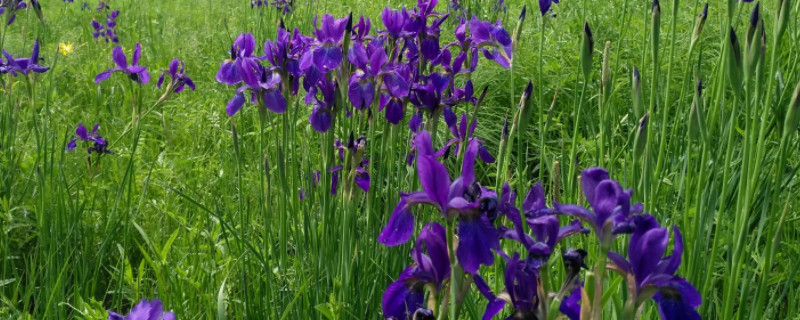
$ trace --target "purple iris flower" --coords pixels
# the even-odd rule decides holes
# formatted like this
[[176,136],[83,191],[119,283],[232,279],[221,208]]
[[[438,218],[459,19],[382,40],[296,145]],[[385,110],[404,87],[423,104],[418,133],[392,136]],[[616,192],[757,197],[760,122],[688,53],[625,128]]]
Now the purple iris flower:
[[[345,151],[348,151],[351,161],[350,163],[357,163],[352,174],[354,182],[363,192],[368,193],[370,186],[370,178],[368,170],[369,160],[363,157],[364,151],[366,147],[366,138],[362,136],[354,140],[352,132],[349,140],[347,146],[343,145],[338,139],[335,143],[335,147],[338,151],[339,155],[339,159],[341,163],[345,163],[344,158]],[[333,180],[331,190],[331,194],[335,194],[336,192],[339,181],[339,172],[345,169],[344,165],[338,165],[328,170],[328,171],[333,173]],[[345,176],[352,176],[348,174],[345,173]]]
[[443,281],[449,278],[451,272],[450,268],[445,228],[436,223],[429,223],[421,231],[416,242],[416,247],[411,250],[411,254],[414,264],[406,268],[400,275],[397,280],[388,286],[382,298],[382,309],[385,318],[398,319],[408,319],[419,309],[423,307],[425,300],[424,286],[431,283],[437,291],[441,289]]
[[538,268],[546,262],[555,250],[555,246],[563,239],[574,234],[589,233],[588,229],[583,228],[579,220],[574,220],[565,226],[561,227],[554,211],[545,205],[544,191],[540,183],[533,186],[524,200],[522,210],[527,224],[534,236],[524,233],[519,211],[514,206],[515,196],[506,182],[502,191],[500,210],[514,225],[514,229],[508,229],[500,226],[501,237],[519,242],[526,248],[529,254],[526,260],[529,266],[533,268]]
[[141,55],[141,46],[138,42],[133,52],[133,56],[130,65],[128,65],[126,56],[121,46],[117,46],[113,50],[112,58],[117,66],[106,71],[99,73],[94,80],[96,84],[109,78],[113,72],[120,71],[128,75],[130,79],[140,84],[144,84],[149,82],[150,76],[145,67],[138,65]]
[[110,8],[105,2],[101,1],[100,1],[96,10],[97,11],[99,12],[103,10],[109,10]]
[[324,73],[337,68],[344,58],[341,45],[348,22],[348,18],[335,19],[331,14],[325,14],[322,18],[321,25],[318,26],[316,17],[314,20],[315,32],[316,38],[312,49],[306,52],[300,61],[300,69],[306,70],[313,65]]
[[95,152],[99,154],[114,154],[107,149],[108,142],[100,136],[98,130],[100,125],[96,123],[91,133],[87,129],[81,122],[75,132],[76,138],[71,139],[67,145],[66,150],[71,151],[77,148],[78,141],[81,141],[92,144],[86,149],[89,154]]
[[635,288],[634,297],[638,304],[650,297],[656,301],[661,319],[701,319],[696,309],[702,302],[700,295],[696,289],[684,279],[677,276],[676,272],[680,265],[683,248],[682,236],[677,227],[673,225],[674,241],[674,247],[671,255],[664,257],[669,239],[669,232],[667,228],[662,228],[653,216],[646,214],[634,216],[635,230],[631,235],[628,250],[628,260],[613,251],[609,253],[609,257],[616,267],[615,270],[634,283],[629,284],[630,288]]
[[447,73],[434,72],[427,77],[427,81],[423,83],[415,83],[412,88],[412,91],[409,97],[410,102],[417,108],[433,111],[441,107],[444,99],[443,94],[449,85],[450,77]]
[[372,39],[370,35],[371,25],[371,19],[363,17],[359,17],[359,22],[353,26],[351,39],[356,42],[361,42],[362,44],[365,40]]
[[[335,81],[328,81],[327,79],[323,79],[318,82],[316,86],[311,87],[304,101],[314,107],[309,117],[309,122],[314,130],[321,133],[330,129],[335,105],[336,89],[337,86]],[[321,95],[321,99],[317,95]]]
[[540,11],[542,16],[545,16],[550,10],[553,3],[559,4],[559,0],[539,0],[539,5]]
[[571,292],[562,302],[558,310],[569,319],[572,320],[580,320],[581,305],[580,305],[583,286],[579,285],[571,291]]
[[540,301],[537,292],[539,285],[539,269],[533,268],[523,260],[521,260],[519,254],[516,253],[510,257],[502,255],[507,261],[504,277],[505,291],[506,295],[502,298],[495,296],[490,290],[488,286],[480,276],[476,276],[474,281],[479,291],[490,301],[483,315],[483,319],[490,319],[502,311],[506,304],[510,304],[514,308],[513,316],[506,319],[537,319],[537,310]]
[[27,8],[27,4],[23,1],[19,0],[9,0],[0,2],[0,15],[1,15],[8,11],[9,15],[7,19],[6,25],[11,25],[16,19],[16,11]]
[[[460,120],[460,122],[456,123],[456,117],[451,108],[446,107],[443,111],[445,121],[454,137],[445,144],[445,147],[436,152],[437,156],[443,155],[454,149],[456,150],[454,154],[457,155],[460,150],[460,143],[464,141],[468,141],[473,138],[474,131],[477,125],[477,117],[475,117],[467,129],[467,117],[466,113],[462,113]],[[478,155],[484,163],[494,163],[495,159],[484,145],[482,141],[478,139],[479,145]]]
[[246,33],[238,36],[231,47],[230,52],[230,60],[225,60],[221,65],[216,75],[217,81],[228,85],[235,85],[241,82],[245,82],[249,87],[258,87],[258,73],[255,71],[259,69],[258,58],[253,55],[255,48],[255,40],[252,34]]
[[175,314],[172,312],[165,312],[162,304],[159,299],[154,299],[151,301],[147,301],[146,299],[142,299],[140,303],[133,307],[133,308],[127,316],[122,316],[113,311],[109,311],[108,320],[175,320]]
[[632,232],[631,214],[644,211],[641,203],[631,204],[632,189],[624,190],[617,181],[610,179],[607,170],[600,168],[591,168],[583,171],[581,175],[581,183],[585,197],[592,210],[587,209],[578,205],[566,205],[554,204],[556,211],[579,218],[585,223],[598,235],[601,245],[607,248],[613,240],[616,234]]
[[118,9],[107,14],[107,19],[104,25],[96,20],[92,20],[91,24],[94,30],[93,35],[94,38],[98,38],[102,37],[106,42],[118,43],[118,38],[116,34],[116,20],[119,16],[120,12]]
[[459,237],[459,245],[456,251],[459,264],[467,272],[475,274],[480,265],[492,265],[494,261],[492,250],[499,250],[498,233],[488,218],[495,214],[497,198],[495,193],[479,185],[475,178],[474,167],[479,145],[475,138],[470,141],[465,153],[461,176],[451,183],[450,178],[444,165],[436,161],[430,135],[426,130],[416,134],[415,145],[417,153],[417,168],[423,190],[401,195],[401,199],[395,208],[391,218],[379,236],[378,241],[388,246],[394,246],[407,242],[414,231],[414,217],[409,207],[416,204],[425,204],[435,206],[446,219],[458,218],[457,233]]
[[[273,0],[270,4],[280,11],[283,15],[286,15],[292,12],[293,7],[294,3],[294,0]],[[266,2],[268,1],[264,0],[264,4],[268,3]]]
[[37,39],[33,45],[31,56],[28,58],[13,58],[9,53],[4,50],[3,54],[6,58],[7,71],[16,76],[18,72],[26,76],[32,72],[37,73],[42,73],[48,71],[49,67],[39,65],[39,61],[44,61],[39,56],[40,47]]
[[170,75],[172,79],[168,85],[169,88],[173,88],[173,92],[178,93],[183,91],[185,86],[190,86],[188,87],[195,91],[195,86],[191,78],[188,77],[184,72],[184,62],[176,58],[170,62],[168,70],[162,70],[162,74],[159,79],[156,86],[160,89],[165,79],[165,75]]
[[381,34],[385,34],[394,40],[406,37],[410,37],[414,35],[411,31],[406,30],[406,26],[411,18],[407,10],[404,8],[400,10],[393,10],[387,7],[381,12],[381,20],[386,30],[378,32]]
[[504,29],[499,20],[494,24],[477,19],[477,17],[473,17],[469,22],[469,28],[471,35],[471,45],[476,48],[480,48],[486,58],[494,61],[505,68],[509,68],[512,60],[511,38],[508,32]]
[[[247,79],[242,86],[238,88],[236,93],[226,106],[226,111],[229,116],[235,115],[241,108],[246,100],[245,92],[249,91],[250,95],[250,102],[254,104],[262,104],[267,109],[273,112],[280,114],[286,111],[287,102],[281,91],[281,75],[256,63],[255,64],[255,69],[243,69],[239,74],[243,79]],[[251,84],[252,80],[256,83]]]

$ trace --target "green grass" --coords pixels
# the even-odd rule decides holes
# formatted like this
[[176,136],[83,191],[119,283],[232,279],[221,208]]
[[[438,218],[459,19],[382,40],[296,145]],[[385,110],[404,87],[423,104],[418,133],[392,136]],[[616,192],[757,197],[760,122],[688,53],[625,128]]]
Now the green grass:
[[[96,86],[93,77],[111,66],[111,45],[92,38],[90,20],[101,15],[93,10],[80,11],[80,3],[43,2],[45,23],[40,23],[33,11],[22,12],[12,26],[0,28],[3,50],[27,56],[35,39],[41,39],[44,61],[52,70],[31,78],[4,76],[0,99],[0,319],[106,319],[105,310],[127,311],[139,299],[157,297],[181,319],[379,319],[382,292],[409,262],[408,245],[388,249],[376,241],[401,193],[419,189],[414,168],[405,166],[407,125],[390,128],[378,113],[372,127],[357,116],[343,121],[332,136],[315,133],[308,124],[309,108],[297,97],[285,115],[270,114],[262,127],[257,110],[248,104],[233,118],[223,108],[235,91],[213,78],[233,39],[241,32],[253,32],[259,53],[265,39],[274,37],[279,16],[272,9],[251,10],[247,1],[113,1],[110,6],[121,11],[118,34],[127,54],[140,41],[143,49],[142,63],[151,70],[151,83],[137,88],[119,74]],[[675,13],[672,1],[663,1],[658,63],[652,57],[650,1],[564,1],[553,6],[557,16],[543,26],[536,1],[506,1],[507,13],[492,13],[490,1],[463,1],[482,19],[500,18],[511,31],[523,4],[529,5],[512,72],[483,59],[472,78],[477,88],[489,87],[476,134],[496,156],[504,119],[512,119],[524,85],[533,80],[532,115],[526,129],[511,146],[508,170],[481,164],[477,179],[487,186],[499,186],[507,179],[519,191],[542,179],[551,200],[558,194],[563,202],[579,200],[574,173],[591,166],[605,166],[664,225],[676,224],[682,230],[686,249],[680,271],[703,295],[702,315],[707,319],[790,319],[800,314],[800,222],[797,180],[798,138],[794,129],[784,134],[784,118],[800,74],[799,1],[793,1],[787,31],[775,47],[773,30],[776,1],[765,1],[766,54],[758,78],[738,97],[730,87],[727,66],[728,9],[725,1],[714,0],[697,46],[688,50],[702,1],[681,0]],[[332,137],[346,140],[351,127],[369,136],[366,153],[371,160],[372,190],[367,194],[329,196]],[[382,28],[378,14],[385,7],[413,6],[413,1],[310,1],[299,3],[285,24],[310,35],[312,15],[329,12],[340,18],[351,12],[372,18],[373,30]],[[154,86],[159,72],[175,57],[183,59],[198,88],[174,96],[134,124],[132,104],[145,111],[162,95]],[[98,122],[113,151],[89,168],[84,151],[63,151],[79,121],[88,126]],[[644,106],[651,115],[642,154],[634,153],[639,117],[632,108],[631,75],[634,65],[641,71]],[[703,79],[704,138],[692,139],[687,128],[696,79]],[[585,83],[579,59],[584,15],[594,31],[595,47],[591,80]],[[743,47],[752,4],[736,4],[729,18]],[[475,291],[468,296],[462,318],[479,319],[486,302]],[[600,84],[604,42],[610,41],[610,91],[604,94]],[[69,41],[76,47],[70,55],[56,54],[58,43]],[[622,306],[608,302],[605,318],[617,318]],[[315,188],[310,174],[321,169],[324,182]],[[453,40],[451,23],[445,23],[442,43]],[[594,245],[592,237],[571,240],[571,246]],[[643,319],[659,317],[652,303],[644,309]],[[494,282],[494,268],[486,268],[485,275]],[[309,193],[303,202],[296,196],[301,189]],[[453,158],[444,163],[453,170],[458,165]],[[573,142],[578,161],[571,160]],[[562,269],[557,258],[551,269]]]

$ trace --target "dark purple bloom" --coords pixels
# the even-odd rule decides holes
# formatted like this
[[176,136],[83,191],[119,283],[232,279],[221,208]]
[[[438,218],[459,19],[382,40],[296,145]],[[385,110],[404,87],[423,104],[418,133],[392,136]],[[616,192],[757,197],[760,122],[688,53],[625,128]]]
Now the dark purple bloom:
[[7,10],[9,14],[7,20],[6,25],[11,25],[15,21],[16,17],[16,11],[27,8],[27,4],[23,1],[19,0],[8,0],[4,1],[0,1],[0,15],[3,15]]
[[531,267],[515,253],[512,257],[502,255],[507,261],[504,277],[505,291],[507,294],[502,298],[495,296],[480,276],[475,276],[474,281],[479,290],[489,301],[482,319],[490,319],[502,311],[506,304],[510,304],[514,310],[513,317],[506,319],[537,319],[537,309],[540,301],[537,292],[539,285],[539,270]]
[[367,170],[369,163],[369,159],[362,157],[366,148],[366,138],[362,136],[354,140],[352,132],[347,145],[344,145],[337,139],[334,145],[338,152],[338,158],[341,163],[345,163],[345,154],[346,152],[350,160],[349,163],[353,163],[358,164],[353,168],[345,168],[344,165],[338,165],[328,170],[329,172],[333,172],[333,181],[331,191],[332,195],[336,193],[336,188],[339,182],[339,172],[346,169],[354,170],[349,173],[345,172],[344,176],[347,177],[353,176],[355,185],[361,189],[365,193],[369,191],[370,185],[370,177]]
[[[659,311],[662,319],[700,319],[699,315],[695,309],[701,304],[702,300],[696,289],[684,279],[677,276],[676,272],[680,265],[683,248],[682,236],[677,227],[673,227],[674,239],[674,248],[671,255],[664,257],[669,239],[669,232],[667,228],[662,228],[653,216],[647,214],[633,216],[635,230],[631,235],[628,250],[628,260],[613,251],[609,253],[609,257],[616,267],[616,271],[626,276],[631,282],[628,287],[635,288],[634,297],[638,303],[651,297],[659,304]],[[657,290],[645,290],[651,288]]]
[[512,56],[511,38],[508,32],[504,29],[499,21],[494,24],[484,21],[478,20],[475,16],[469,22],[469,27],[471,35],[471,45],[475,48],[480,48],[487,59],[493,60],[502,66],[506,68],[510,67]]
[[539,5],[540,11],[542,16],[544,16],[549,12],[552,5],[552,3],[559,3],[559,0],[539,0]]
[[255,40],[252,34],[246,33],[238,36],[231,47],[230,52],[230,60],[225,60],[221,65],[216,75],[217,81],[228,85],[235,85],[243,81],[251,87],[258,87],[258,79],[256,71],[259,67],[257,59],[253,54],[255,49]]
[[574,216],[580,219],[585,223],[597,234],[602,246],[609,246],[616,233],[630,233],[630,214],[643,211],[643,206],[639,203],[631,205],[632,188],[624,191],[617,181],[610,179],[607,170],[600,168],[591,168],[583,171],[581,175],[581,183],[585,197],[592,210],[588,210],[578,205],[565,205],[555,204],[555,209],[561,213]]
[[178,93],[184,90],[184,87],[187,86],[193,90],[195,90],[195,86],[193,82],[184,72],[184,62],[176,58],[170,62],[168,70],[162,70],[162,74],[159,79],[157,83],[157,87],[160,88],[164,81],[166,75],[170,75],[172,79],[167,86],[170,88],[172,88],[173,92]]
[[442,282],[450,277],[450,268],[445,228],[436,223],[429,223],[423,228],[418,237],[415,248],[410,251],[414,264],[406,268],[394,283],[389,286],[384,293],[382,301],[382,308],[385,318],[408,319],[417,310],[424,306],[424,286],[431,283],[437,291],[441,288]]
[[579,304],[581,300],[581,294],[583,287],[578,285],[562,302],[560,306],[559,311],[564,315],[571,320],[580,320],[580,315],[581,305]]
[[103,10],[109,10],[110,8],[105,2],[101,1],[100,1],[96,10],[97,11],[99,12]]
[[417,134],[415,141],[417,168],[423,190],[401,195],[401,199],[395,208],[392,216],[377,240],[388,246],[394,246],[407,242],[414,231],[414,217],[409,208],[415,204],[427,204],[436,207],[446,219],[458,218],[457,233],[461,242],[456,251],[459,263],[464,270],[472,274],[476,273],[480,265],[492,265],[495,260],[491,250],[499,250],[499,244],[497,232],[488,217],[494,213],[481,210],[492,206],[481,205],[487,202],[496,201],[496,193],[482,187],[475,181],[474,167],[479,145],[475,138],[470,141],[465,153],[461,176],[451,183],[450,178],[444,165],[436,161],[430,135],[426,130]]
[[341,44],[349,18],[335,19],[331,14],[325,14],[322,18],[321,26],[318,26],[316,17],[314,21],[316,39],[313,44],[313,48],[305,53],[300,60],[300,69],[305,70],[313,66],[325,73],[336,68],[343,61],[343,51]]
[[[279,114],[285,112],[287,102],[281,91],[281,77],[278,73],[263,67],[259,64],[255,63],[255,69],[243,69],[239,74],[243,79],[247,79],[241,87],[237,89],[236,95],[230,100],[226,106],[226,111],[229,116],[235,115],[241,108],[247,99],[245,93],[249,91],[249,99],[251,103],[260,105],[271,111]],[[252,81],[256,81],[254,85],[250,85]]]
[[151,301],[147,301],[146,299],[142,299],[140,303],[133,307],[133,308],[127,316],[122,316],[113,311],[109,311],[108,320],[175,320],[175,316],[173,312],[165,312],[162,304],[159,299],[154,299]]
[[89,154],[93,152],[100,154],[114,154],[107,149],[108,142],[100,136],[98,130],[100,125],[96,123],[91,133],[87,129],[81,122],[78,126],[75,132],[76,138],[71,139],[67,145],[66,150],[70,151],[74,150],[77,146],[78,141],[82,141],[91,145],[86,149]]
[[39,42],[37,39],[33,45],[31,56],[28,58],[20,58],[14,59],[9,53],[4,50],[3,54],[6,58],[7,71],[14,75],[20,74],[27,75],[32,72],[37,73],[42,73],[48,71],[49,67],[39,65],[39,61],[43,61],[43,59],[39,57]]
[[407,29],[407,25],[409,25],[411,19],[408,12],[404,7],[402,10],[393,10],[387,7],[381,12],[381,20],[386,30],[379,32],[387,35],[392,39],[398,39],[402,37],[410,37],[415,35]]
[[[330,129],[334,110],[335,109],[336,85],[335,81],[330,81],[323,79],[317,83],[317,85],[310,88],[305,99],[306,103],[314,106],[309,117],[309,122],[314,130],[321,133]],[[321,95],[321,99],[317,96]]]
[[99,74],[95,78],[95,83],[98,83],[109,78],[113,72],[120,71],[128,75],[130,79],[140,84],[144,84],[149,82],[150,77],[146,67],[138,65],[141,55],[141,46],[138,42],[133,52],[133,56],[130,65],[128,65],[126,56],[121,46],[114,47],[112,58],[117,66]]
[[[454,137],[446,143],[444,148],[440,149],[436,154],[438,156],[445,154],[447,150],[453,149],[457,150],[453,153],[457,156],[460,151],[460,143],[464,141],[468,141],[473,138],[474,131],[477,125],[477,118],[474,118],[468,129],[467,126],[467,117],[466,113],[461,114],[460,122],[456,125],[456,116],[451,109],[446,107],[443,111],[445,121]],[[478,139],[479,145],[478,154],[482,161],[486,163],[494,163],[495,159],[484,145],[482,140]]]

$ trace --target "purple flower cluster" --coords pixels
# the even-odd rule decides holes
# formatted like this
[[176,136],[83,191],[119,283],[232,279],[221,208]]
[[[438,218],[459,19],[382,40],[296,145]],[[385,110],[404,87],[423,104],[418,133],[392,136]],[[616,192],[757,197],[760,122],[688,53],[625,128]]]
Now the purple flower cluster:
[[[117,23],[116,21],[119,16],[120,12],[119,10],[114,10],[107,14],[105,23],[99,23],[96,19],[92,20],[91,24],[94,30],[93,35],[94,38],[103,38],[107,42],[118,43],[118,39],[116,31]],[[108,7],[105,3],[101,2],[101,6],[104,6],[108,12]],[[102,11],[100,7],[98,7],[98,11]]]
[[[531,188],[519,209],[515,206],[516,196],[507,183],[503,186],[499,200],[495,192],[479,185],[475,180],[474,165],[480,147],[478,139],[471,138],[465,151],[461,176],[451,182],[445,167],[437,161],[427,131],[421,131],[415,140],[418,173],[423,190],[402,195],[387,225],[377,239],[388,247],[406,243],[414,233],[415,221],[411,206],[421,204],[433,206],[448,223],[457,224],[453,238],[448,238],[444,228],[435,223],[427,223],[419,234],[416,247],[411,252],[413,262],[385,291],[382,304],[384,316],[391,319],[411,319],[422,311],[432,313],[437,307],[425,301],[438,301],[444,284],[455,285],[462,281],[471,281],[488,301],[483,319],[491,319],[508,308],[512,319],[542,319],[545,308],[554,299],[561,301],[560,312],[570,319],[576,320],[590,307],[582,297],[583,285],[580,281],[579,270],[587,268],[584,260],[588,253],[581,249],[567,249],[562,254],[566,277],[559,290],[550,293],[543,285],[540,269],[544,268],[561,240],[572,235],[594,232],[612,263],[612,269],[629,281],[629,304],[637,311],[649,299],[656,301],[661,319],[700,319],[696,309],[701,304],[701,297],[695,288],[676,273],[681,261],[683,242],[677,227],[673,227],[674,247],[671,255],[664,257],[670,237],[668,229],[660,226],[653,216],[643,212],[642,204],[631,204],[632,190],[623,190],[617,181],[610,179],[607,171],[600,168],[586,169],[582,174],[583,189],[590,208],[555,203],[552,208],[547,206],[544,190],[538,183]],[[496,255],[506,261],[503,295],[495,295],[479,273],[480,265],[493,265]],[[617,234],[630,234],[628,258],[607,249]],[[501,249],[500,240],[516,242],[525,250],[508,254]],[[445,280],[456,272],[452,266],[457,266],[472,277]],[[559,214],[578,218],[562,226],[559,221]],[[454,258],[448,252],[448,242],[457,240]]]
[[49,67],[40,65],[39,62],[45,60],[39,56],[39,51],[40,49],[38,40],[36,40],[33,45],[31,56],[26,58],[15,58],[4,49],[2,53],[5,58],[0,57],[0,74],[4,74],[9,73],[14,76],[23,75],[27,75],[33,73],[42,73],[48,71]]
[[77,148],[78,142],[82,142],[87,144],[87,151],[89,154],[96,153],[100,155],[105,154],[113,154],[113,152],[107,149],[108,144],[107,140],[103,139],[98,132],[99,124],[96,124],[90,133],[87,129],[81,122],[78,126],[75,132],[76,137],[70,140],[66,148],[67,151],[71,151]]
[[185,67],[184,62],[176,58],[170,62],[168,70],[162,70],[162,74],[157,83],[157,87],[160,88],[164,82],[165,76],[169,75],[171,79],[167,84],[167,88],[169,88],[175,93],[179,93],[183,91],[186,86],[195,91],[195,85],[191,78],[188,77],[184,72]]
[[421,123],[422,112],[430,118],[438,118],[445,108],[450,108],[460,103],[476,103],[469,88],[459,86],[456,77],[474,71],[478,63],[480,53],[504,67],[509,67],[512,59],[511,38],[499,22],[491,23],[474,18],[468,22],[462,20],[456,31],[456,41],[446,44],[440,43],[440,26],[450,15],[435,12],[436,0],[420,0],[414,9],[393,10],[386,8],[380,16],[385,29],[372,33],[372,20],[362,17],[356,20],[351,17],[337,19],[328,14],[315,19],[313,36],[303,35],[297,28],[291,33],[281,26],[274,40],[267,40],[264,45],[264,53],[261,57],[256,54],[255,38],[250,34],[241,34],[230,47],[230,58],[222,63],[216,77],[219,82],[229,85],[241,85],[225,108],[232,117],[247,101],[277,113],[283,113],[291,96],[297,95],[301,84],[305,94],[303,101],[312,108],[309,121],[314,131],[323,132],[330,130],[338,114],[352,115],[353,108],[356,112],[383,112],[387,121],[395,125],[403,121],[409,104],[415,108],[413,123]]
[[8,13],[6,20],[6,25],[11,25],[16,19],[16,11],[27,8],[27,4],[21,0],[0,0],[0,15],[4,15],[7,11]]

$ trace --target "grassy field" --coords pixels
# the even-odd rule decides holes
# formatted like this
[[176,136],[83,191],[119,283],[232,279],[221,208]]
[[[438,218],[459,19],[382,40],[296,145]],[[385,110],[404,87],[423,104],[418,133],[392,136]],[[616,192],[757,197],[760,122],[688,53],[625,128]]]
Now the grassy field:
[[[315,15],[329,13],[336,17],[370,17],[373,35],[385,28],[380,16],[384,8],[415,7],[413,1],[294,1],[291,13],[285,14],[268,5],[252,7],[248,1],[109,1],[110,11],[91,0],[87,5],[49,0],[41,2],[41,21],[30,2],[12,24],[0,26],[0,47],[16,57],[29,56],[37,38],[46,72],[25,75],[2,72],[0,86],[0,319],[108,319],[108,310],[126,312],[141,299],[157,298],[180,319],[383,319],[382,293],[411,262],[412,242],[389,248],[377,240],[403,193],[422,189],[416,165],[407,162],[413,137],[408,129],[413,107],[409,102],[400,125],[389,124],[375,104],[369,113],[350,108],[352,116],[339,112],[331,130],[319,134],[308,122],[313,109],[303,98],[305,90],[288,98],[287,113],[260,112],[249,102],[233,117],[225,109],[238,88],[218,82],[215,76],[239,34],[252,32],[259,57],[267,39],[275,40],[279,23],[313,37]],[[475,164],[476,181],[499,194],[505,181],[516,191],[518,204],[537,181],[543,184],[548,202],[587,204],[578,178],[582,169],[602,166],[664,226],[677,225],[683,236],[684,249],[679,273],[703,296],[698,312],[705,319],[800,319],[800,234],[797,115],[800,109],[795,87],[800,79],[800,1],[762,1],[757,25],[750,25],[755,2],[711,0],[701,33],[696,31],[705,2],[697,0],[663,0],[658,19],[649,0],[563,0],[542,17],[537,1],[460,0],[458,10],[441,0],[435,10],[452,15],[441,26],[440,46],[453,41],[460,16],[500,22],[513,35],[524,5],[528,14],[514,40],[513,66],[505,68],[481,55],[476,71],[455,81],[472,80],[476,97],[487,87],[479,108],[452,107],[479,121],[474,135],[498,161]],[[141,86],[119,73],[96,85],[94,76],[114,66],[111,49],[120,44],[129,60],[137,43],[141,43],[140,65],[149,67],[151,81]],[[624,318],[629,293],[620,275],[608,273],[599,312],[606,319]],[[166,92],[155,83],[173,58],[181,59],[196,87],[160,100]],[[66,150],[79,122],[90,129],[96,122],[111,154],[85,154],[83,144],[73,151]],[[605,255],[594,235],[569,237],[555,249],[559,253],[571,247],[587,249],[586,265],[605,271]],[[465,297],[459,319],[480,319],[488,302],[473,285]],[[353,181],[357,171],[329,172],[339,163],[354,167],[360,158],[369,159],[370,189],[363,193]],[[93,37],[92,19],[104,22],[112,10],[119,10],[115,31],[119,44]],[[495,264],[479,270],[494,292],[501,292],[506,261],[497,255]],[[543,266],[540,282],[560,284],[567,273],[558,253]],[[467,143],[465,138],[441,160],[453,177],[459,172]],[[334,141],[346,144],[350,135],[367,137],[365,148],[346,152],[346,160],[337,159]],[[426,117],[437,150],[452,137],[447,127]],[[429,221],[448,222],[432,208],[416,208],[416,231]],[[594,44],[588,66],[581,63],[585,20],[591,28]],[[641,319],[659,319],[656,303],[644,303]],[[630,237],[622,236],[609,249],[624,254]],[[522,246],[503,242],[503,251],[522,251]],[[334,196],[330,191],[334,176],[343,177]],[[530,98],[521,97],[529,81],[534,86]],[[780,32],[779,12],[785,13],[786,31]],[[503,133],[506,120],[514,127],[509,137]],[[8,7],[0,19],[5,22],[12,12]],[[732,45],[731,29],[739,36]]]

